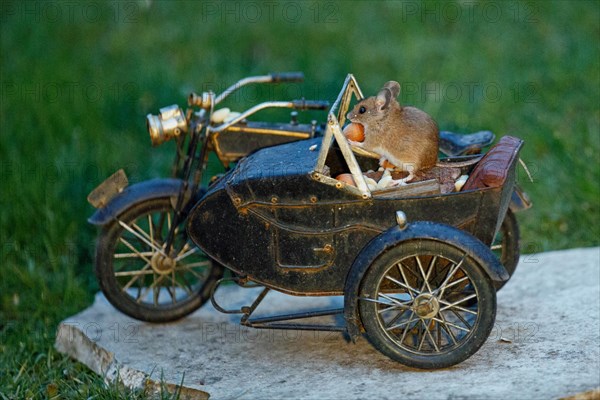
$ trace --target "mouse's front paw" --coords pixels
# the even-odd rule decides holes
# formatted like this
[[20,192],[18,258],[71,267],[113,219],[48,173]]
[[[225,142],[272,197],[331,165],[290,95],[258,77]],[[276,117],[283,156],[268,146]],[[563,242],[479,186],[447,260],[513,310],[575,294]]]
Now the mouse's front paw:
[[363,142],[359,142],[351,140],[348,140],[348,143],[352,146],[362,148],[363,146]]
[[379,161],[380,168],[381,167],[385,169],[383,170],[391,170],[395,169],[395,165],[391,164],[388,159],[384,157],[381,157]]

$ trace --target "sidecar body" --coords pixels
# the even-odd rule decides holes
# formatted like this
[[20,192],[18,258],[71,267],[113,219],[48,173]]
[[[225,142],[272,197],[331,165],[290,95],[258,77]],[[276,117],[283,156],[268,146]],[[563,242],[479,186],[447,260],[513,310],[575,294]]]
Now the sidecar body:
[[[352,94],[363,97],[350,75],[330,114],[326,134],[322,137],[262,149],[242,159],[237,166],[212,186],[191,212],[188,225],[189,236],[201,250],[237,274],[276,290],[295,295],[342,295],[351,277],[353,265],[361,264],[361,258],[368,257],[370,244],[387,240],[389,229],[404,230],[399,226],[398,215],[405,216],[409,227],[418,221],[437,223],[423,230],[424,235],[435,235],[435,229],[449,227],[468,233],[467,238],[490,246],[508,208],[514,185],[516,161],[522,142],[515,138],[504,138],[505,146],[497,151],[493,150],[474,166],[463,167],[463,173],[473,176],[494,175],[493,185],[478,184],[467,190],[442,194],[436,181],[427,181],[379,191],[369,190],[361,173],[378,167],[377,160],[353,152],[340,129]],[[500,262],[483,263],[486,272],[493,281],[503,281],[509,277]],[[345,184],[333,178],[342,173],[352,173],[357,186]],[[465,242],[467,248],[477,248]]]

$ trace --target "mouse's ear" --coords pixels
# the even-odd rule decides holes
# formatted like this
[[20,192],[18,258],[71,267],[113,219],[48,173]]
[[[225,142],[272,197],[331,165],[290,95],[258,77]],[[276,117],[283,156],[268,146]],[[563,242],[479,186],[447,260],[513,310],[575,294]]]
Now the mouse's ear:
[[392,98],[392,92],[389,88],[383,87],[379,92],[376,97],[375,103],[379,111],[384,110],[388,107],[390,102]]
[[395,81],[387,81],[377,95],[376,99],[376,103],[379,109],[382,110],[386,109],[389,105],[391,99],[395,98],[399,95],[400,91],[400,84]]
[[395,81],[389,81],[384,84],[382,90],[386,88],[390,90],[393,98],[397,98],[400,92],[401,87],[399,83]]

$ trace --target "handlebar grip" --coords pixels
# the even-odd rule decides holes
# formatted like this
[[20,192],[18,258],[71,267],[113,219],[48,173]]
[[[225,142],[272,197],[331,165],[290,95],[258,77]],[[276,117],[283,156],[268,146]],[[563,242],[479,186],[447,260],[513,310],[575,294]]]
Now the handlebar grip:
[[303,100],[296,100],[292,101],[294,109],[305,110],[324,110],[329,109],[330,105],[329,101],[313,100],[307,100],[301,99]]
[[281,73],[270,73],[271,78],[271,82],[275,83],[286,82],[303,82],[304,80],[304,74],[301,72],[285,72]]

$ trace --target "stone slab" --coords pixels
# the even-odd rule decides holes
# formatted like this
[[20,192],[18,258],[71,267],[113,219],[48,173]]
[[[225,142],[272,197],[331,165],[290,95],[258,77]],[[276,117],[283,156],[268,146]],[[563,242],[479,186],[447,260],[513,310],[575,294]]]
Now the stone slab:
[[[591,391],[600,387],[600,247],[543,253],[523,256],[513,278],[498,294],[498,309],[495,327],[485,345],[471,358],[454,367],[435,371],[421,371],[407,368],[386,358],[361,337],[356,344],[346,342],[341,333],[259,330],[238,326],[239,316],[220,314],[209,304],[183,320],[167,324],[149,324],[132,319],[118,312],[99,293],[91,307],[63,321],[58,328],[56,347],[87,365],[110,381],[119,377],[127,386],[157,388],[161,381],[173,388],[183,382],[184,398],[242,399],[261,398],[343,399],[397,399],[401,398],[454,399],[560,398]],[[295,297],[271,292],[255,314],[285,313],[314,308],[341,306],[340,297],[312,298]],[[220,288],[216,296],[232,308],[251,303],[258,290],[231,286]]]

